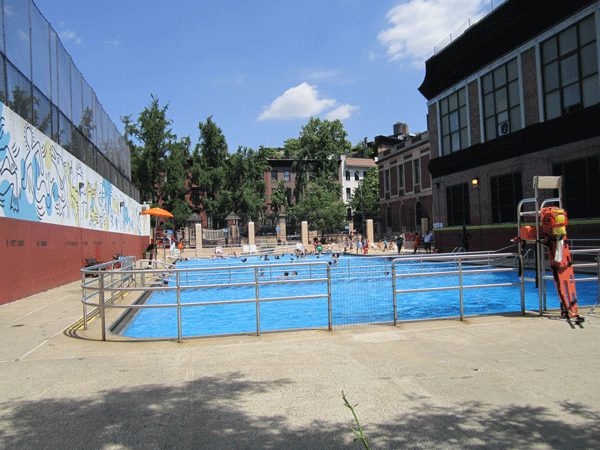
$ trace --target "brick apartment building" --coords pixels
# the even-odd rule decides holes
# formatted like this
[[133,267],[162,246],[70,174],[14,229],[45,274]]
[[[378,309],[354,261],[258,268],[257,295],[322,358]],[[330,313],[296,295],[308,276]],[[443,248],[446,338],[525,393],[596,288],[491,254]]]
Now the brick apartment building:
[[[432,212],[432,189],[431,178],[428,168],[430,159],[429,132],[418,133],[414,135],[408,135],[408,126],[404,124],[395,124],[395,135],[389,137],[377,136],[375,140],[378,150],[378,158],[377,165],[379,169],[381,218],[385,234],[415,233],[413,232],[426,233],[431,226]],[[402,134],[397,129],[397,125],[401,125]]]
[[431,157],[429,168],[432,178],[433,200],[433,218],[436,246],[446,252],[462,245],[458,235],[465,224],[471,236],[470,250],[499,249],[510,245],[510,239],[516,235],[517,206],[520,200],[534,197],[533,176],[562,175],[564,203],[569,219],[568,237],[572,239],[599,239],[600,218],[600,97],[598,43],[600,2],[575,0],[556,6],[554,2],[506,0],[426,61],[426,76],[419,90],[428,99],[428,123]]

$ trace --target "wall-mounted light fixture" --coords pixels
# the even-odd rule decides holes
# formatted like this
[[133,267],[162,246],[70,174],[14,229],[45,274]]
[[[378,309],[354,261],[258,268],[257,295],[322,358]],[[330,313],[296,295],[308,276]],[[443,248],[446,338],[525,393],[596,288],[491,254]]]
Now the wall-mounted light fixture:
[[480,181],[478,177],[476,177],[471,180],[471,184],[475,187],[479,186],[479,183]]

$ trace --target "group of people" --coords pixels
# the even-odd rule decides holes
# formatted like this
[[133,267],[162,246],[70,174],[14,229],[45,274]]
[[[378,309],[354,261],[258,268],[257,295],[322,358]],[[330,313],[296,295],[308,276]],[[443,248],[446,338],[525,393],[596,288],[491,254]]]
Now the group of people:
[[[430,232],[423,237],[419,232],[415,232],[414,236],[407,236],[413,239],[413,253],[417,253],[422,242],[423,244],[423,248],[427,254],[432,252],[432,244],[431,240],[433,236],[433,232]],[[405,234],[400,234],[395,237],[397,253],[401,253],[404,244],[405,238]],[[391,249],[388,243],[385,239],[384,246],[384,251]]]
[[[177,241],[173,235],[168,238],[169,248],[169,253],[171,257],[178,256],[181,258],[183,257],[184,245],[183,240]],[[153,260],[154,252],[157,247],[154,239],[151,239],[150,244],[146,247],[145,252],[150,253],[150,260]],[[163,241],[165,248],[167,244]]]
[[[356,249],[356,254],[362,253],[366,254],[368,253],[369,245],[369,240],[365,238],[364,240],[360,238],[356,238],[356,243],[352,240],[350,240],[349,245],[349,249],[350,253],[352,253],[354,248]],[[344,247],[344,253],[347,253],[347,247]]]
[[[433,236],[433,232],[429,232],[429,233],[425,235],[422,239],[423,239],[423,247],[426,253],[431,253],[432,249],[431,244],[431,240]],[[414,249],[413,253],[417,253],[419,247],[421,243],[421,237],[420,235],[417,231],[414,237]]]
[[[385,252],[397,250],[400,254],[406,240],[413,240],[413,253],[417,253],[421,245],[426,253],[437,252],[432,247],[433,232],[430,231],[423,236],[418,231],[413,235],[398,234],[390,243],[386,238],[377,244],[373,244],[373,248],[377,248]],[[318,238],[314,238],[313,243],[314,247],[314,251],[306,252],[301,242],[296,245],[295,253],[290,254],[290,259],[294,261],[294,256],[298,259],[304,259],[308,255],[317,255],[317,257],[325,253],[331,254],[334,258],[342,253],[340,252],[336,255],[333,251],[333,247],[330,243],[325,250],[323,243]],[[353,240],[352,236],[347,240],[343,250],[343,254],[352,253],[355,249],[357,254],[367,254],[369,250],[369,240],[356,236]],[[168,239],[171,257],[178,255],[183,260],[184,243],[182,239],[177,241],[174,235],[170,235]],[[459,235],[459,237],[465,250],[469,252],[469,242],[472,237],[464,225],[462,231]],[[150,260],[152,260],[157,245],[153,238],[145,251],[150,253]],[[219,258],[225,258],[222,246],[219,245],[215,247],[215,252],[210,259]],[[275,255],[274,258],[279,259],[286,255]],[[238,255],[235,251],[232,256],[237,259]],[[264,256],[264,260],[268,260],[268,256]],[[246,257],[241,261],[246,263]],[[332,263],[337,265],[337,259]]]

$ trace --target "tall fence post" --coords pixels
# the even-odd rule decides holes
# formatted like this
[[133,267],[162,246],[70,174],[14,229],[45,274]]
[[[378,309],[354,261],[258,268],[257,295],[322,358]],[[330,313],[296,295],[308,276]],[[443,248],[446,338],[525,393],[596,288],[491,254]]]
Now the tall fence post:
[[176,273],[177,301],[177,314],[178,336],[178,342],[182,344],[182,333],[181,310],[181,294],[180,277],[180,273],[178,270]]
[[83,318],[84,330],[87,330],[87,306],[85,303],[87,300],[87,291],[85,286],[86,284],[86,274],[85,271],[82,275],[82,295],[84,303],[83,304]]
[[260,336],[260,305],[259,294],[258,273],[258,267],[254,267],[255,275],[255,287],[256,309],[257,331],[257,336]]
[[332,299],[331,278],[331,265],[327,264],[327,274],[328,296],[328,325],[329,331],[332,331]]
[[463,287],[462,266],[462,258],[460,257],[458,258],[459,278],[459,282],[460,302],[460,320],[463,321]]
[[398,325],[397,324],[397,303],[396,282],[396,266],[395,261],[392,261],[392,267],[391,271],[392,275],[393,297],[393,308],[394,322],[394,326]]
[[104,282],[104,276],[99,270],[99,294],[100,314],[101,318],[102,336],[102,340],[106,342],[106,321],[104,303],[105,305]]
[[525,315],[525,277],[524,262],[522,254],[519,254],[520,263],[520,267],[522,268],[520,276],[521,282],[521,309],[522,315]]

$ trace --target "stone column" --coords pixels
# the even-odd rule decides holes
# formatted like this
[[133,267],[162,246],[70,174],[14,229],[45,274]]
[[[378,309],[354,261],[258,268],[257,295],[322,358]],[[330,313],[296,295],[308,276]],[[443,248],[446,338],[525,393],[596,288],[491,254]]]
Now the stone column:
[[308,248],[309,242],[308,221],[302,221],[301,226],[301,233],[302,245],[304,246],[305,250]]
[[372,219],[368,219],[366,222],[366,232],[367,238],[371,244],[372,243],[374,242],[374,236],[373,221]]
[[250,245],[254,245],[255,243],[255,226],[254,222],[249,222],[248,225],[248,244]]
[[196,250],[197,249],[202,249],[203,244],[202,239],[202,224],[198,222],[195,226]]
[[284,215],[280,215],[279,218],[278,223],[278,227],[280,230],[277,234],[277,239],[281,241],[283,243],[285,243],[287,238],[286,221],[286,216]]

